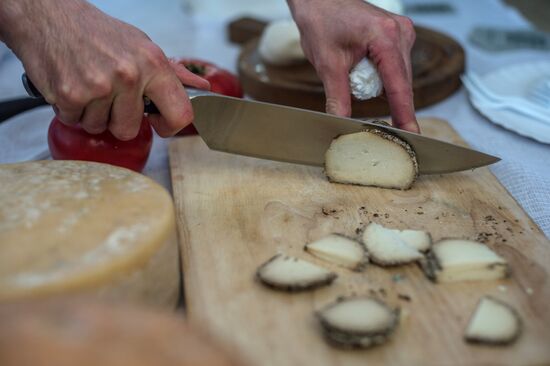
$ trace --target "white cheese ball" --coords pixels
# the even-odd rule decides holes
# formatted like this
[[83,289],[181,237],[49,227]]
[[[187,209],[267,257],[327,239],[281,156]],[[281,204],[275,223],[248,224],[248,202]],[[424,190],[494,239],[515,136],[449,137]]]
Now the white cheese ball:
[[366,58],[364,58],[353,68],[349,75],[350,87],[352,93],[354,97],[360,100],[365,100],[379,96],[382,93],[383,87],[382,81],[374,64]]
[[259,52],[262,59],[266,62],[270,64],[283,66],[298,62],[304,62],[306,58],[300,44],[300,34],[296,23],[292,20],[279,20],[270,23],[266,28],[262,34],[259,45]]

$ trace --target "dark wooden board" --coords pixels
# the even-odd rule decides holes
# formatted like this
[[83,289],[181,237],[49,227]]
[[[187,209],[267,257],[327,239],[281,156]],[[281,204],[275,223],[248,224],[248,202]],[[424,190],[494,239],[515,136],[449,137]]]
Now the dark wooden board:
[[[325,97],[322,84],[311,64],[306,62],[290,66],[274,66],[263,62],[258,51],[258,35],[262,32],[261,21],[257,21],[240,19],[231,23],[228,28],[229,39],[237,43],[245,42],[238,61],[238,72],[246,94],[257,100],[320,111],[325,110]],[[458,42],[446,35],[426,28],[415,26],[417,38],[411,56],[413,71],[413,86],[415,107],[419,109],[441,101],[456,91],[461,85],[459,77],[464,71],[465,61],[464,51]],[[366,101],[353,100],[352,105],[352,116],[358,118],[383,116],[389,114],[388,102],[379,97]]]

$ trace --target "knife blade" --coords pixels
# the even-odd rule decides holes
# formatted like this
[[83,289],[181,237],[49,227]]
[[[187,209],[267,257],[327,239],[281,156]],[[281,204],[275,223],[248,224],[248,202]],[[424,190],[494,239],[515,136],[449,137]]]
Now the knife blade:
[[355,119],[339,117],[319,112],[261,102],[229,97],[210,93],[192,91],[190,95],[195,115],[194,124],[199,133],[210,149],[260,158],[316,166],[324,166],[324,154],[336,136],[375,128],[389,131],[408,142],[416,152],[420,174],[446,173],[476,168],[498,162],[500,158],[474,150],[392,127]]
[[[472,169],[498,162],[499,158],[491,155],[418,134],[366,121],[334,116],[324,113],[268,103],[230,97],[190,88],[186,88],[194,110],[194,125],[202,138],[210,149],[219,151],[265,159],[316,166],[324,166],[324,154],[336,136],[377,128],[391,132],[409,143],[416,153],[420,174],[439,174]],[[26,90],[32,97],[41,97],[40,93],[24,73],[22,80]],[[146,96],[144,100],[146,113],[159,113],[158,109]]]

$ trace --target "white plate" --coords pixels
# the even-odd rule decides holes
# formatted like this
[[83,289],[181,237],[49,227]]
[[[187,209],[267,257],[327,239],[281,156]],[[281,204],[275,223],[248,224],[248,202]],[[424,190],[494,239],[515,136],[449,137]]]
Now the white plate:
[[[527,100],[529,91],[539,82],[544,78],[550,78],[550,62],[538,61],[540,62],[518,64],[498,69],[481,77],[482,80],[487,87],[497,94],[524,98]],[[471,102],[479,112],[495,123],[520,135],[528,137],[540,142],[550,144],[550,124],[543,121],[539,121],[512,110],[491,108],[484,105],[474,98],[470,97]],[[546,109],[538,106],[533,107],[547,113],[550,117],[550,109]]]

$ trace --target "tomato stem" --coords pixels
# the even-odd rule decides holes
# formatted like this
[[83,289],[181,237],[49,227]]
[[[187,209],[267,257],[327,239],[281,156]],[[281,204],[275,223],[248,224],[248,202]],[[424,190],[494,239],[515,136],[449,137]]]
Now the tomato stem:
[[201,76],[205,74],[205,68],[204,66],[192,63],[184,65],[186,68],[193,73]]

